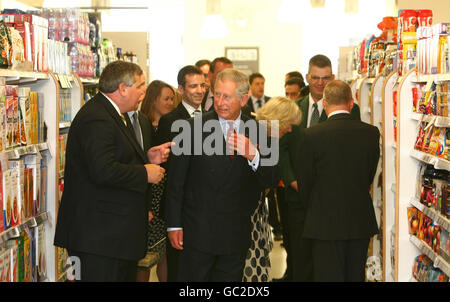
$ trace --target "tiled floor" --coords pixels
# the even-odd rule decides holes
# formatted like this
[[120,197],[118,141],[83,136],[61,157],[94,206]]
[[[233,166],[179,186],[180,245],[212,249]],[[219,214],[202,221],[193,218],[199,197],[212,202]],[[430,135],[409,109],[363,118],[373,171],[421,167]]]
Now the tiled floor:
[[[270,279],[274,278],[278,278],[282,277],[285,271],[286,267],[286,261],[285,263],[286,254],[285,249],[279,245],[283,242],[281,241],[276,241],[275,240],[273,249],[269,256],[270,256],[271,264]],[[149,282],[158,282],[158,279],[156,273],[156,267],[153,267],[151,271],[150,278]]]

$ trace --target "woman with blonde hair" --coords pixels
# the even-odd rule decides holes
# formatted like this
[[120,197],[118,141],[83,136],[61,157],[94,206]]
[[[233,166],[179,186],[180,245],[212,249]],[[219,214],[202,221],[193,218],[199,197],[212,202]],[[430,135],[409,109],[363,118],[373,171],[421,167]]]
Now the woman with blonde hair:
[[[270,261],[269,254],[273,246],[272,234],[268,220],[269,215],[265,197],[265,192],[261,192],[261,197],[257,207],[252,217],[253,228],[251,236],[252,240],[251,246],[247,253],[246,263],[244,269],[243,282],[265,282],[269,281]],[[267,123],[268,135],[275,137],[280,138],[292,130],[292,125],[298,125],[301,121],[301,111],[295,102],[284,97],[273,97],[256,112],[256,120],[259,122]]]

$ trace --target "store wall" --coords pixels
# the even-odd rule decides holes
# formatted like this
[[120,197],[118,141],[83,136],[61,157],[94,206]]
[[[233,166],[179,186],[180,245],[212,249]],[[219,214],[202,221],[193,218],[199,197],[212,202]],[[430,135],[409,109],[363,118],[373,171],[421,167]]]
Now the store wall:
[[441,23],[446,22],[450,22],[450,0],[430,0],[426,1],[422,0],[397,0],[398,5],[398,9],[431,9],[433,12],[433,24]]
[[138,60],[138,64],[142,69],[145,73],[147,80],[149,80],[149,67],[147,63],[149,50],[148,36],[148,32],[103,32],[101,37],[112,41],[116,49],[117,48],[122,48],[122,54],[128,51],[128,52],[132,52],[137,55]]
[[[394,5],[393,0],[380,1],[358,0],[358,14],[345,14],[345,0],[326,0],[326,8],[318,9],[312,9],[308,1],[272,0],[250,0],[246,1],[234,0],[221,0],[221,13],[227,23],[229,33],[228,37],[219,39],[201,39],[200,32],[203,20],[206,15],[206,0],[192,0],[185,8],[185,27],[183,39],[185,64],[193,64],[199,59],[212,59],[225,54],[225,47],[229,46],[240,47],[249,47],[258,46],[260,51],[259,71],[266,77],[266,94],[270,96],[284,95],[284,76],[288,71],[299,70],[304,76],[307,72],[308,62],[312,56],[320,53],[328,56],[332,61],[334,74],[338,71],[339,46],[353,45],[357,42],[361,42],[367,35],[380,33],[376,26],[384,16],[388,15]],[[287,3],[292,6],[291,10],[298,17],[293,20],[282,19],[278,20],[280,6]],[[246,20],[246,25],[238,25],[238,21]]]

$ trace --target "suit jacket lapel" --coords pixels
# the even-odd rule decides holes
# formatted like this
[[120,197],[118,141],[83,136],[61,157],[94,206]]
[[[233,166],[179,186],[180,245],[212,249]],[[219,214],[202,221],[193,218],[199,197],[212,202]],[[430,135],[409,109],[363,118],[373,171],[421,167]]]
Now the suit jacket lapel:
[[149,149],[150,149],[152,141],[151,140],[151,123],[149,119],[147,119],[139,110],[138,115],[138,116],[140,123],[142,133],[143,141],[144,151],[147,151]]
[[[134,135],[125,125],[122,119],[118,113],[115,109],[110,103],[103,95],[99,93],[100,97],[99,96],[99,100],[103,105],[106,110],[110,115],[119,127],[123,134],[125,135],[141,158],[142,158],[147,164],[148,160],[142,149],[138,144]],[[128,114],[124,114],[125,118],[126,121],[127,119],[131,123],[127,115]],[[128,123],[127,121],[127,125],[129,125]]]
[[304,96],[306,97],[302,98],[297,101],[296,101],[302,113],[302,120],[300,126],[303,128],[307,128],[308,121],[309,105],[309,96]]

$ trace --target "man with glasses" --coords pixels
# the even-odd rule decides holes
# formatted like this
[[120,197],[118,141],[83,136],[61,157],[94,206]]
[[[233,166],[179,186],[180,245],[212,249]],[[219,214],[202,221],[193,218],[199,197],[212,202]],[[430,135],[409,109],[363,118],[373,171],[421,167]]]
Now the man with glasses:
[[[286,249],[288,255],[287,262],[287,271],[285,275],[285,281],[312,281],[311,243],[308,239],[302,238],[306,209],[305,201],[299,200],[298,193],[301,188],[299,188],[295,175],[294,167],[297,167],[296,161],[297,155],[301,147],[300,143],[303,133],[303,129],[311,127],[326,120],[327,116],[323,108],[323,93],[326,85],[336,77],[332,72],[331,62],[328,57],[319,54],[310,59],[308,72],[306,79],[309,85],[310,93],[306,96],[295,101],[301,110],[303,119],[299,126],[293,126],[292,132],[285,135],[280,141],[280,169],[285,187],[285,198],[288,204],[289,211],[288,212],[288,245]],[[354,104],[351,114],[352,118],[360,120],[360,111],[358,105]]]

